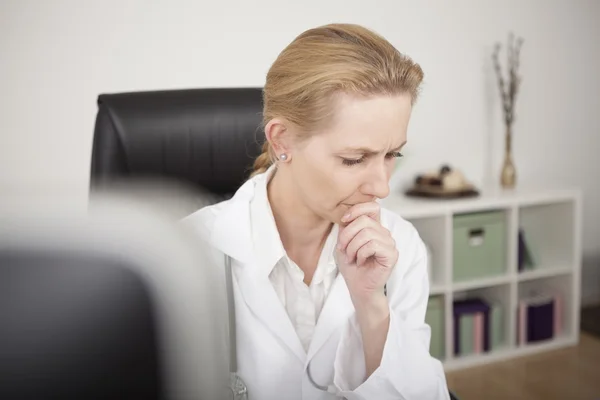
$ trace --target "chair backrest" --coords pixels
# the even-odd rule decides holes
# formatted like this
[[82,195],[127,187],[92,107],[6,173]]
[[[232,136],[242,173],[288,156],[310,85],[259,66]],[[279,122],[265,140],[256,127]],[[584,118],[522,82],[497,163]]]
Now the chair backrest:
[[248,177],[255,158],[259,155],[264,138],[262,127],[262,88],[208,88],[199,89],[172,90],[103,94],[99,96],[93,143],[91,173],[91,189],[98,188],[124,179],[141,178],[173,179],[219,195],[231,195]]

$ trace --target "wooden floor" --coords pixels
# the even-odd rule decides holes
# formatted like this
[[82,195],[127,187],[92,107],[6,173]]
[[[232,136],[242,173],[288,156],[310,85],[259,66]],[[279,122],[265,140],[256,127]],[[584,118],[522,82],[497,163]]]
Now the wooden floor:
[[579,345],[572,347],[514,359],[487,365],[480,367],[448,372],[447,379],[450,389],[457,395],[460,400],[492,400],[496,399],[533,400],[567,399],[571,400],[600,400],[600,338],[581,332]]

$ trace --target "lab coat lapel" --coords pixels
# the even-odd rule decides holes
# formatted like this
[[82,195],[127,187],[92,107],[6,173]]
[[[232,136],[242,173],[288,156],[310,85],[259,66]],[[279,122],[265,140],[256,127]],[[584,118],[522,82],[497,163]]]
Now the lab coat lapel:
[[210,243],[225,254],[238,261],[245,262],[252,258],[252,250],[249,213],[249,203],[253,193],[253,181],[247,181],[236,193],[233,198],[224,203],[221,209],[215,218],[210,237]]
[[307,362],[309,362],[337,329],[342,329],[354,311],[354,307],[352,303],[346,283],[341,273],[338,273],[323,307],[317,323],[312,341],[309,348]]
[[245,265],[239,270],[239,277],[238,282],[243,297],[247,305],[261,322],[282,342],[298,357],[299,361],[303,364],[306,358],[306,354],[298,336],[288,316],[269,279],[257,273],[257,265],[254,260],[253,262]]
[[306,358],[306,353],[280,300],[268,277],[258,271],[258,259],[254,254],[251,237],[251,230],[249,204],[253,188],[248,186],[252,183],[248,181],[224,207],[216,218],[211,240],[212,244],[237,262],[232,263],[232,270],[240,289],[244,301],[248,306],[253,314],[282,342],[304,363]]

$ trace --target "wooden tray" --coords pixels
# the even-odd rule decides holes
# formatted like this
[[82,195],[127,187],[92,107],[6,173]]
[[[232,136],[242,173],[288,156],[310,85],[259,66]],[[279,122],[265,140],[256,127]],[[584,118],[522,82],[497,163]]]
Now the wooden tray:
[[462,198],[475,197],[479,196],[479,191],[471,186],[458,190],[446,190],[442,187],[428,186],[416,186],[404,192],[406,196],[413,197],[435,198],[440,199],[451,199]]

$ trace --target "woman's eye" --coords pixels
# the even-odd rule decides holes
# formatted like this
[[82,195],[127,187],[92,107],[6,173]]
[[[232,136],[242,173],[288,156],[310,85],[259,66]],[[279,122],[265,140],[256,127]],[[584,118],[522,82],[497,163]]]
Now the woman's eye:
[[[351,166],[359,164],[365,161],[365,157],[364,156],[362,157],[357,159],[345,158],[342,159],[343,164],[347,166]],[[404,156],[399,152],[391,152],[386,154],[386,158],[390,159],[393,158],[398,158]]]
[[389,158],[399,158],[403,156],[400,152],[392,152],[385,155]]
[[364,159],[365,158],[353,159],[348,159],[344,158],[342,161],[344,165],[348,166],[352,166],[361,163]]

